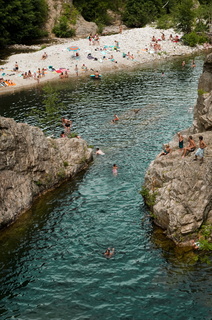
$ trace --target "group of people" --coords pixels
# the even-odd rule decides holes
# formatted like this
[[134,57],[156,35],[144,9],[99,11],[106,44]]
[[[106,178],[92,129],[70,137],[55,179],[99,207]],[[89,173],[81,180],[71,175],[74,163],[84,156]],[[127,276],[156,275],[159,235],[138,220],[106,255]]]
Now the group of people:
[[[184,147],[184,139],[182,135],[178,131],[179,149],[179,150],[183,152],[182,153],[181,155],[183,159],[187,154],[195,151],[197,147],[196,148],[196,144],[192,136],[189,136],[188,139],[188,143],[186,147]],[[195,158],[192,160],[197,161],[197,158],[200,157],[201,164],[203,162],[204,158],[204,153],[205,149],[207,146],[203,139],[203,136],[199,136],[199,147],[195,153]],[[171,149],[169,145],[166,145],[163,151],[160,155],[161,156],[170,154],[172,150]]]
[[60,79],[68,78],[68,73],[66,69],[65,71],[60,73],[59,76]]
[[100,38],[98,33],[97,33],[94,35],[90,34],[88,37],[89,43],[89,45],[100,45]]

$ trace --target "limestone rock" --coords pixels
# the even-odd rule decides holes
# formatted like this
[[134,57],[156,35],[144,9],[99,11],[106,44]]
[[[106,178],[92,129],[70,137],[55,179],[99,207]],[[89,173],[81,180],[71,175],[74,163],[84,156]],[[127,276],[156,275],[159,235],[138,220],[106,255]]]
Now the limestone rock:
[[178,245],[184,243],[188,244],[187,240],[194,235],[203,224],[212,223],[212,53],[207,58],[204,65],[203,73],[199,81],[199,94],[196,106],[195,106],[193,126],[182,133],[185,140],[191,133],[198,146],[198,137],[202,135],[207,145],[203,165],[199,161],[193,161],[194,157],[194,153],[189,153],[186,157],[182,159],[178,148],[178,140],[176,135],[170,143],[172,149],[172,153],[165,156],[157,156],[155,160],[151,163],[145,176],[145,180],[144,187],[148,196],[146,196],[146,203],[148,197],[154,200],[151,207],[155,223],[164,229],[168,237],[175,241]]
[[212,53],[206,57],[206,58],[203,69],[203,73],[200,77],[198,85],[198,98],[197,103],[194,109],[194,119],[193,126],[194,132],[198,132],[212,130],[212,75]]
[[94,34],[96,33],[98,28],[95,22],[89,22],[85,20],[82,16],[79,16],[77,19],[76,25],[74,26],[77,38],[78,37],[86,37],[90,35],[88,34]]
[[35,197],[60,184],[66,179],[72,177],[78,172],[87,166],[88,162],[92,160],[92,149],[89,149],[86,143],[83,139],[73,138],[74,139],[64,138],[54,139],[46,138],[44,134],[39,128],[30,126],[23,123],[17,123],[12,119],[0,117],[0,228],[12,223],[17,217],[21,213],[30,207]]

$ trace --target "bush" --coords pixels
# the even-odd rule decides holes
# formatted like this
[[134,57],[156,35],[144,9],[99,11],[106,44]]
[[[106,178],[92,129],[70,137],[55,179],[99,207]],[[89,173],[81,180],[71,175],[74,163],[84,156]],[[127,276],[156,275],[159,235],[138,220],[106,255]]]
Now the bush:
[[168,29],[173,27],[174,25],[173,20],[172,22],[172,17],[169,15],[164,15],[160,17],[157,21],[157,28],[160,29]]
[[193,30],[193,32],[186,34],[182,37],[183,42],[184,44],[189,46],[194,47],[198,44],[202,44],[206,42],[208,42],[208,37],[204,35],[199,35],[195,32]]
[[66,38],[73,37],[75,34],[75,30],[70,28],[69,29],[68,22],[68,18],[65,16],[61,16],[58,23],[55,25],[52,31],[57,37],[62,38]]

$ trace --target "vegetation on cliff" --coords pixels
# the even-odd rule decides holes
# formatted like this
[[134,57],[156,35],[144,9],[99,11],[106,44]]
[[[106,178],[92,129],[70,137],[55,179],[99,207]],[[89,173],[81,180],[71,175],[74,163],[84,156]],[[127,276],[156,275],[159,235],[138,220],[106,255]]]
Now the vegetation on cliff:
[[2,46],[8,44],[25,42],[25,41],[41,37],[45,35],[45,32],[42,27],[47,18],[48,9],[47,5],[46,0],[13,0],[9,1],[0,1],[0,18],[1,22],[0,35],[0,45]]
[[[149,23],[157,21],[158,27],[164,29],[173,27],[187,34],[194,32],[204,32],[208,30],[212,15],[212,5],[211,0],[183,0],[179,1],[173,0],[152,0],[148,1],[140,0],[73,0],[73,3],[60,0],[62,7],[59,18],[55,19],[55,25],[52,32],[58,37],[69,37],[74,36],[75,31],[72,27],[76,22],[77,17],[80,13],[86,21],[95,22],[101,31],[104,25],[110,25],[114,19],[110,13],[111,11],[122,20],[127,27],[142,27]],[[8,2],[0,1],[0,15],[1,19],[0,42],[0,46],[13,43],[22,43],[46,35],[44,25],[51,15],[48,5],[48,0],[11,0]],[[195,44],[202,40],[198,37],[190,36],[192,38],[191,42]],[[190,45],[190,39],[188,36],[185,41]],[[55,6],[58,6],[58,2],[55,2]]]

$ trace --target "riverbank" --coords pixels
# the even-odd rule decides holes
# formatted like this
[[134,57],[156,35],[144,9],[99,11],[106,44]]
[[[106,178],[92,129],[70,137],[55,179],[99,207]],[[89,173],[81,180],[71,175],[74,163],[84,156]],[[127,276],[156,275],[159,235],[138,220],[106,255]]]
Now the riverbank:
[[[131,68],[135,68],[139,65],[171,57],[192,54],[204,49],[204,46],[198,46],[194,48],[182,45],[181,42],[176,42],[169,40],[171,34],[174,38],[176,34],[173,29],[163,30],[158,29],[148,26],[149,27],[125,30],[121,33],[114,35],[100,37],[99,42],[89,42],[89,39],[83,39],[75,40],[69,39],[63,43],[50,46],[36,52],[16,54],[9,57],[8,61],[3,65],[1,65],[0,78],[7,82],[8,86],[0,86],[0,94],[6,93],[10,93],[16,90],[38,85],[41,83],[59,78],[66,70],[68,77],[79,77],[86,76],[88,77],[96,71],[102,74],[105,72]],[[29,69],[33,76],[24,78],[24,73],[28,74]],[[155,41],[151,41],[153,36],[157,39],[157,47]],[[17,62],[18,70],[13,71]],[[163,32],[166,40],[161,40]],[[47,57],[42,59],[44,52]],[[44,74],[39,77],[40,72],[42,75],[42,69]],[[76,47],[76,50],[72,50],[72,47]],[[178,34],[179,38],[183,35]]]

